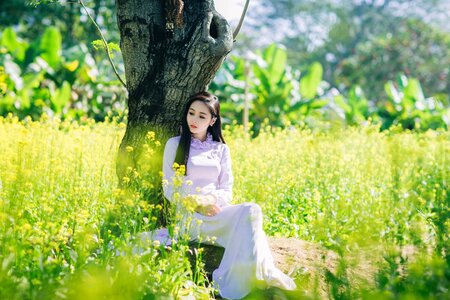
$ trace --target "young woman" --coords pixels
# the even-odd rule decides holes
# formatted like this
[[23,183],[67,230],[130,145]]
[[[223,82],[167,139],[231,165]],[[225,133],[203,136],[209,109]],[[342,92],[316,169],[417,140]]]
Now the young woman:
[[232,173],[230,151],[223,138],[221,129],[220,108],[218,97],[206,92],[200,92],[190,97],[184,110],[181,135],[168,140],[164,150],[163,167],[164,178],[169,184],[164,184],[164,194],[169,201],[173,201],[174,188],[171,182],[174,175],[173,164],[186,165],[185,181],[191,181],[192,185],[183,185],[183,197],[193,193],[200,201],[193,214],[193,221],[188,231],[190,236],[193,240],[200,239],[204,241],[210,239],[215,239],[215,243],[225,248],[224,254],[220,265],[212,274],[214,284],[222,297],[235,299],[244,297],[256,286],[272,286],[292,291],[296,286],[292,279],[275,267],[268,243],[262,225],[262,216],[261,209],[256,203],[231,204],[233,178]]

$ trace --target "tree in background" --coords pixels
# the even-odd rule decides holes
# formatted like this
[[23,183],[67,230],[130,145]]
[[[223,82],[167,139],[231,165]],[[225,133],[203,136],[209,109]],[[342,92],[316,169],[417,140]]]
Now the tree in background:
[[438,95],[448,103],[450,91],[450,34],[439,31],[418,20],[401,20],[398,25],[396,35],[388,34],[358,45],[351,56],[342,60],[335,71],[335,82],[348,86],[356,84],[360,85],[378,100],[385,98],[380,82],[384,82],[395,79],[396,75],[400,72],[410,77],[416,78],[420,81],[426,95]]
[[[423,67],[429,63],[433,64],[436,57],[448,57],[449,48],[447,43],[449,27],[445,17],[449,12],[449,1],[439,0],[428,1],[420,0],[383,0],[358,1],[352,0],[326,1],[264,0],[266,11],[250,10],[249,18],[253,20],[254,27],[259,26],[277,29],[270,31],[278,33],[275,37],[287,47],[289,56],[288,61],[294,67],[304,69],[316,60],[324,66],[324,79],[342,91],[350,89],[353,85],[361,83],[366,77],[367,81],[378,83],[377,87],[371,86],[362,86],[370,100],[380,100],[384,95],[382,82],[391,78],[386,78],[383,68],[387,66],[393,78],[398,73],[408,73],[412,76],[420,78],[434,78],[434,81],[424,80],[424,90],[428,93],[449,93],[448,86],[442,82],[449,82],[448,78],[441,75],[449,73],[448,64],[444,63],[437,67]],[[358,65],[359,73],[348,78],[343,68],[353,61],[359,61],[358,55],[362,48],[366,48],[381,39],[389,39],[400,46],[405,35],[414,35],[418,26],[427,32],[434,32],[426,43],[427,47],[409,43],[398,49],[402,55],[388,57],[376,70],[370,67],[366,68],[366,62]],[[420,62],[421,68],[404,69],[406,56],[409,60],[413,55],[416,62]],[[411,21],[423,18],[427,23],[417,21],[416,26],[411,26]],[[432,27],[438,25],[443,30],[438,35]],[[379,52],[371,53],[374,57],[379,56]],[[423,42],[416,37],[416,42]]]

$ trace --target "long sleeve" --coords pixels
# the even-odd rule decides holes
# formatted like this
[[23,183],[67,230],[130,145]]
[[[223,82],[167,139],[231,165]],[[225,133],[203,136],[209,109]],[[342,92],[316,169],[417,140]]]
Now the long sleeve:
[[221,164],[221,170],[218,179],[218,186],[216,190],[211,192],[217,198],[217,204],[219,207],[228,205],[232,199],[232,189],[233,181],[232,168],[231,157],[229,147],[225,144],[223,144],[223,153],[222,151],[220,166]]
[[[173,168],[173,164],[175,159],[180,137],[175,137],[168,140],[164,149],[163,164],[163,185],[164,195],[168,200],[173,202],[174,198],[173,196],[175,192],[179,192],[181,197],[189,195],[210,195],[214,196],[216,205],[220,207],[228,205],[232,198],[232,187],[233,181],[230,152],[227,145],[217,142],[212,141],[212,137],[210,135],[205,142],[194,139],[191,144],[189,159],[187,165],[187,176],[183,177],[182,183],[177,181],[174,189],[174,183],[173,178],[175,174]],[[210,201],[205,198],[205,202]]]
[[175,159],[177,149],[179,142],[179,137],[175,137],[168,140],[165,147],[164,151],[163,160],[163,188],[164,196],[170,201],[172,201],[173,183],[172,179],[174,175],[173,166]]

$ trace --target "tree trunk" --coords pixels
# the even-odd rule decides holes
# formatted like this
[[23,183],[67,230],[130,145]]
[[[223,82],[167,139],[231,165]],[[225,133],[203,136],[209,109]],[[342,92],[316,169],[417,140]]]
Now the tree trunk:
[[[129,167],[135,167],[141,151],[141,146],[148,131],[153,130],[163,145],[167,138],[178,133],[182,108],[188,97],[195,92],[206,90],[225,57],[231,50],[233,42],[232,31],[226,20],[216,12],[213,0],[186,0],[183,7],[183,0],[116,0],[118,25],[121,38],[120,45],[123,56],[128,94],[128,122],[125,134],[119,149],[116,171],[120,182]],[[161,157],[154,166],[160,171]],[[133,152],[126,152],[127,145],[133,147]]]

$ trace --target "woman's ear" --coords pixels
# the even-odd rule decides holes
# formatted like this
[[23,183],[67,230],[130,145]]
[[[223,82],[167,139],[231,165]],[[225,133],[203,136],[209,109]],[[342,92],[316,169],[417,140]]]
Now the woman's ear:
[[210,123],[210,127],[211,125],[212,127],[215,122],[217,118],[218,117],[213,117]]

